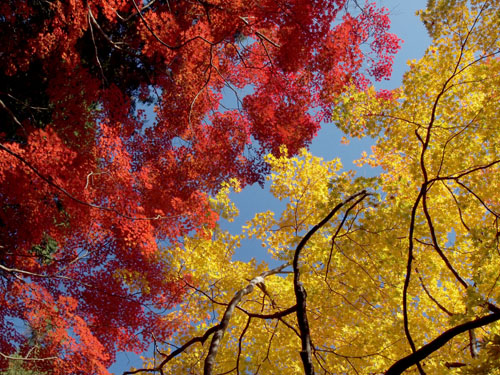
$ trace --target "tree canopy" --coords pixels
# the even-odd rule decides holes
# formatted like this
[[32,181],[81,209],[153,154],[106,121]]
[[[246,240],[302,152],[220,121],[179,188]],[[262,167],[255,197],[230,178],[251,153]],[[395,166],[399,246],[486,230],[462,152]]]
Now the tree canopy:
[[[333,98],[341,93],[348,81],[362,88],[372,79],[382,79],[390,74],[392,58],[400,43],[389,31],[388,12],[368,3],[362,6],[342,0],[173,1],[97,0],[82,1],[8,0],[0,3],[0,284],[0,369],[11,363],[37,373],[66,374],[106,374],[117,350],[143,351],[153,336],[162,341],[186,324],[185,318],[169,319],[163,314],[184,299],[184,279],[157,247],[160,242],[175,243],[184,235],[213,228],[219,215],[210,207],[209,196],[217,193],[223,182],[236,177],[242,185],[262,181],[268,169],[263,156],[270,152],[277,155],[283,143],[292,155],[309,143],[319,128],[321,118],[332,113]],[[231,109],[220,101],[232,95],[236,104]]]
[[[498,113],[500,71],[499,8],[494,0],[433,0],[420,15],[433,41],[422,59],[411,62],[399,89],[377,92],[367,80],[387,77],[399,40],[388,32],[388,13],[370,4],[342,1],[112,1],[11,1],[0,4],[0,58],[0,195],[2,199],[0,213],[0,367],[11,373],[106,374],[118,350],[144,351],[153,342],[154,356],[125,374],[315,374],[445,374],[500,374],[500,270],[500,203],[498,187],[500,159]],[[372,137],[375,146],[357,162],[378,168],[379,174],[369,178],[342,169],[341,160],[324,161],[305,150],[326,116],[350,137]],[[270,193],[287,204],[283,212],[260,212],[236,234],[222,230],[217,220],[234,218],[239,212],[229,198],[231,192],[266,178],[271,182]],[[261,242],[278,265],[271,267],[263,260],[239,261],[233,257],[243,241],[253,238]],[[221,99],[233,94],[236,108],[227,108]]]
[[[257,214],[238,234],[231,234],[216,227],[185,238],[182,242],[165,248],[163,254],[179,275],[190,275],[183,279],[186,295],[178,310],[169,313],[173,320],[188,317],[192,320],[167,343],[156,341],[154,357],[147,360],[143,368],[126,374],[169,373],[216,374],[380,374],[416,373],[421,374],[499,374],[500,344],[499,198],[500,160],[498,114],[500,59],[500,42],[497,30],[499,11],[495,1],[431,1],[421,15],[433,40],[422,59],[410,62],[401,87],[383,95],[371,88],[360,90],[354,84],[335,100],[334,120],[350,137],[374,137],[372,154],[363,156],[358,163],[379,167],[383,172],[372,178],[357,177],[353,171],[344,171],[339,160],[325,161],[302,149],[297,156],[288,155],[285,146],[280,154],[265,157],[271,169],[271,194],[288,204],[281,214],[270,211]],[[243,262],[232,259],[242,240],[256,237],[279,265],[270,269],[265,262]],[[237,181],[232,181],[211,201],[221,216],[230,219],[238,213],[228,197],[231,188],[239,190]]]

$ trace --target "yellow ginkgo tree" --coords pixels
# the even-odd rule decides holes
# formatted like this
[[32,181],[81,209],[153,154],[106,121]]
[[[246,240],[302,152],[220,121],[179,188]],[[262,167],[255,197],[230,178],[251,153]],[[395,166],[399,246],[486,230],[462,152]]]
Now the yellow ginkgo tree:
[[[256,215],[237,236],[215,228],[165,249],[164,256],[185,284],[188,298],[165,318],[190,321],[169,343],[155,342],[155,356],[146,360],[143,368],[126,372],[130,374],[379,374],[417,373],[422,374],[500,374],[500,174],[500,42],[499,38],[500,8],[496,1],[440,1],[430,1],[421,16],[433,41],[421,60],[411,62],[401,88],[388,93],[348,88],[337,104],[333,121],[350,136],[375,138],[372,153],[358,161],[382,168],[379,177],[363,178],[342,169],[339,159],[327,162],[304,151],[290,159],[284,147],[280,157],[268,156],[272,195],[288,203],[282,214],[267,211]],[[258,239],[279,265],[272,269],[264,262],[241,262],[232,258],[241,241],[250,238]],[[212,202],[213,208],[228,220],[238,214],[228,197],[231,189],[238,190],[237,181],[229,181]]]

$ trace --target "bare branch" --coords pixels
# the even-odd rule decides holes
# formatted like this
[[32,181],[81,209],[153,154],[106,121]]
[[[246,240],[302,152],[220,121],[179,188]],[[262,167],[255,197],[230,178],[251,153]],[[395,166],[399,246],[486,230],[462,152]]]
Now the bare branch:
[[51,357],[39,358],[21,357],[17,357],[4,354],[5,353],[0,352],[0,356],[4,358],[9,360],[20,361],[42,361],[55,360],[59,358],[57,357]]

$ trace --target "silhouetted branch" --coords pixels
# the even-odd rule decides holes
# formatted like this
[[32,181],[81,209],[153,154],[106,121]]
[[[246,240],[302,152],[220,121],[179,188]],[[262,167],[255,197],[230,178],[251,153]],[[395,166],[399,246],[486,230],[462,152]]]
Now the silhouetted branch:
[[402,373],[407,369],[421,361],[440,348],[456,336],[467,331],[487,325],[499,320],[500,320],[500,311],[496,307],[497,311],[492,314],[458,325],[446,331],[436,338],[413,353],[399,360],[390,367],[385,373],[385,375],[398,375]]
[[307,308],[306,303],[307,293],[300,280],[300,273],[298,263],[299,257],[302,250],[313,235],[321,228],[345,205],[359,197],[358,203],[367,196],[370,195],[364,190],[351,196],[344,201],[336,205],[324,219],[313,227],[302,239],[295,250],[293,262],[294,280],[294,288],[297,304],[297,312],[296,312],[302,345],[300,353],[306,375],[313,375],[314,373],[311,350],[312,346],[310,334],[310,330],[306,310]]

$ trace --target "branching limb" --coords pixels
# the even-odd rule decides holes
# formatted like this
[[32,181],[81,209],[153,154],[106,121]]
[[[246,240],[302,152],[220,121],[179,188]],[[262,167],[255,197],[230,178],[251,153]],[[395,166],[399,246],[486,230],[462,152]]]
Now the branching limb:
[[[213,334],[213,335],[204,366],[204,375],[211,375],[215,364],[215,360],[219,347],[221,341],[234,311],[238,304],[244,296],[250,294],[258,283],[262,283],[266,277],[282,272],[286,267],[291,266],[289,262],[275,268],[264,272],[252,279],[246,287],[238,291],[228,304],[220,323],[210,328],[201,336],[195,337],[190,340],[166,356],[163,360],[157,367],[148,369],[140,369],[124,372],[123,375],[130,375],[142,372],[159,372],[163,375],[163,367],[171,360],[185,351],[191,346],[196,343],[204,344],[207,339]],[[256,314],[254,317],[268,319],[280,318],[290,313],[293,307],[280,312],[268,315]],[[249,314],[249,318],[253,317]]]
[[[294,288],[297,304],[297,319],[300,332],[301,341],[302,345],[300,353],[304,368],[305,375],[313,375],[314,371],[311,352],[312,348],[309,325],[306,310],[307,309],[306,302],[307,294],[300,280],[300,272],[298,262],[300,254],[302,250],[313,235],[320,229],[345,205],[358,198],[363,198],[370,195],[364,190],[351,196],[344,201],[336,205],[324,219],[310,230],[302,239],[295,250],[293,262],[294,280]],[[362,200],[363,199],[359,199],[358,202]]]
[[500,320],[500,310],[495,307],[497,311],[493,313],[459,325],[452,328],[446,331],[436,338],[413,353],[399,360],[390,367],[385,373],[385,375],[398,375],[402,373],[407,369],[424,359],[447,343],[456,336],[467,331],[487,325],[499,320]]
[[267,271],[252,279],[246,287],[237,292],[227,307],[219,325],[217,326],[219,327],[214,333],[204,365],[204,375],[211,375],[215,364],[215,359],[222,339],[235,308],[244,296],[250,294],[258,283],[262,283],[266,277],[280,272],[291,264],[287,263],[272,270]]

